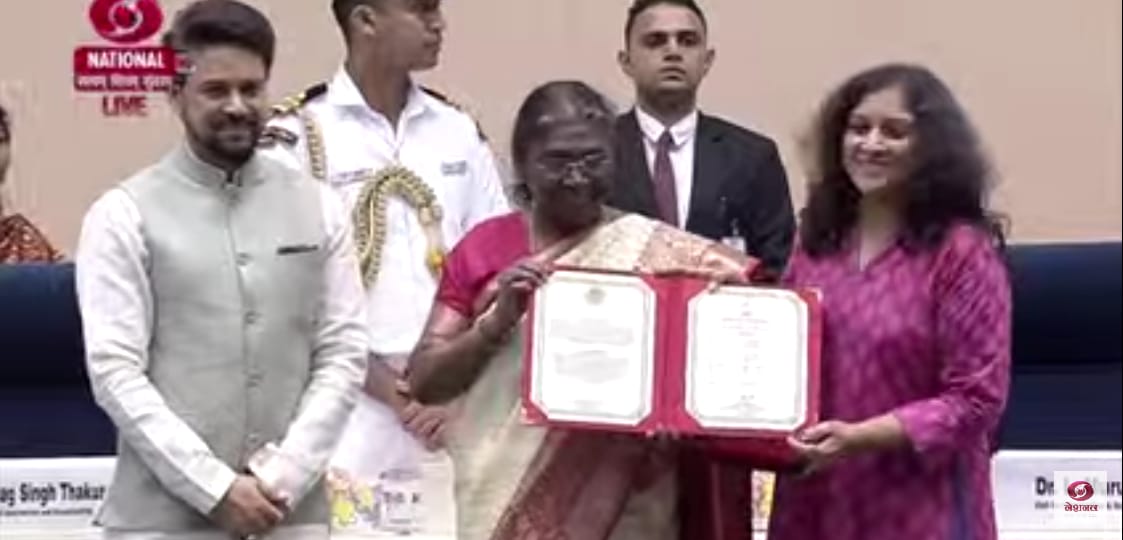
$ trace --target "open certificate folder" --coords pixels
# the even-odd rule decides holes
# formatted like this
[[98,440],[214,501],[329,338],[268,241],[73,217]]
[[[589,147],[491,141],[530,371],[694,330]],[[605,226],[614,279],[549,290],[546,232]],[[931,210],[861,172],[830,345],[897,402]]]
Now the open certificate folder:
[[526,419],[535,424],[622,432],[667,433],[708,437],[721,451],[759,462],[761,466],[785,467],[794,459],[785,443],[787,435],[818,420],[820,317],[818,295],[813,291],[743,286],[722,286],[710,292],[705,281],[688,277],[668,277],[559,268],[536,292],[529,308],[523,376],[523,402]]

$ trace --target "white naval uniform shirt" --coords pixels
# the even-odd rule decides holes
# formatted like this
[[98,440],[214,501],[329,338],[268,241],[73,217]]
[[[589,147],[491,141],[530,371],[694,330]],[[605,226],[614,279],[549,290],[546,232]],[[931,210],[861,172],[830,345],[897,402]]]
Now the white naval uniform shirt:
[[[340,69],[320,96],[308,100],[298,112],[273,119],[269,125],[297,135],[295,144],[278,141],[266,152],[306,171],[311,171],[306,135],[300,114],[308,114],[315,121],[323,140],[326,181],[341,193],[349,218],[363,187],[362,175],[398,163],[416,173],[433,191],[442,210],[441,232],[445,249],[450,251],[472,227],[488,218],[511,211],[493,155],[472,118],[413,84],[396,127],[382,114],[370,108],[346,70]],[[376,282],[366,290],[371,352],[384,355],[403,355],[411,351],[423,330],[438,285],[425,260],[428,242],[414,209],[402,200],[390,197],[386,207],[386,235]],[[388,406],[362,393],[331,462],[333,470],[360,482],[375,482],[384,472],[394,469],[419,471],[428,463],[445,468],[450,467],[447,455],[427,453]],[[454,508],[452,485],[432,487],[422,495],[425,508]],[[455,526],[455,518],[435,520],[430,514],[428,524],[442,529]]]
[[[398,163],[418,174],[434,192],[443,212],[441,227],[445,250],[450,250],[476,223],[511,210],[491,151],[471,117],[412,84],[397,126],[392,126],[385,116],[369,107],[348,73],[341,68],[330,82],[325,93],[302,106],[314,119],[323,137],[327,181],[341,193],[350,213],[361,193],[361,174]],[[371,352],[388,355],[408,354],[420,337],[436,291],[436,280],[425,263],[428,244],[415,210],[398,198],[390,197],[386,209],[386,236],[376,282],[367,291]],[[305,135],[300,118],[294,114],[272,120],[269,124],[299,135],[294,145],[279,142],[266,151],[305,171],[310,170]]]

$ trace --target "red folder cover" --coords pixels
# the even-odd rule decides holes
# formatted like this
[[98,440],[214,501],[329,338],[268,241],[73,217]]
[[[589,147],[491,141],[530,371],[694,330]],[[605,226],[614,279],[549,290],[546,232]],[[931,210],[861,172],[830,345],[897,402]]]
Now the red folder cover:
[[[817,291],[778,289],[803,304],[807,319],[804,326],[806,339],[803,358],[776,360],[806,362],[803,413],[794,429],[750,429],[738,427],[704,425],[689,411],[687,381],[690,314],[690,302],[700,295],[709,294],[707,281],[687,276],[667,276],[557,268],[554,272],[630,276],[640,278],[654,293],[654,346],[650,412],[636,423],[625,425],[618,422],[592,422],[553,417],[534,399],[533,382],[540,363],[548,360],[535,358],[536,342],[535,314],[541,303],[540,293],[531,298],[525,326],[522,383],[522,399],[525,421],[531,424],[562,428],[626,432],[651,435],[662,434],[686,437],[717,455],[748,462],[759,468],[784,469],[796,466],[796,457],[785,440],[792,432],[818,422],[820,367],[821,313]],[[751,289],[755,291],[778,291],[774,288],[734,286],[721,286],[725,289]]]

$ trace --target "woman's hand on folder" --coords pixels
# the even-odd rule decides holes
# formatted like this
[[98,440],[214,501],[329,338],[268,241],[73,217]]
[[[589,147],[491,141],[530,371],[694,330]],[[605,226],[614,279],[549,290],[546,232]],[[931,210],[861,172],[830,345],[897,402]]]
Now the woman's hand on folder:
[[856,424],[833,420],[829,420],[814,425],[797,433],[789,438],[789,443],[800,455],[805,465],[801,472],[805,474],[810,474],[829,466],[833,463],[859,452],[864,448],[863,434]]

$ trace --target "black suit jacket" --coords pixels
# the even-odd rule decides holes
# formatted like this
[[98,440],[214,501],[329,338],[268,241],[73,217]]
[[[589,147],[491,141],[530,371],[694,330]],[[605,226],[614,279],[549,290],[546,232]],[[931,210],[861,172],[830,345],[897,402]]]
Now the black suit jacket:
[[[718,241],[737,235],[742,236],[748,254],[761,260],[768,270],[780,273],[787,263],[795,231],[795,221],[787,177],[775,144],[771,139],[717,118],[700,113],[696,132],[692,187],[686,226],[687,231]],[[651,172],[647,162],[643,137],[636,115],[633,110],[617,119],[617,176],[610,202],[615,208],[659,219]]]

